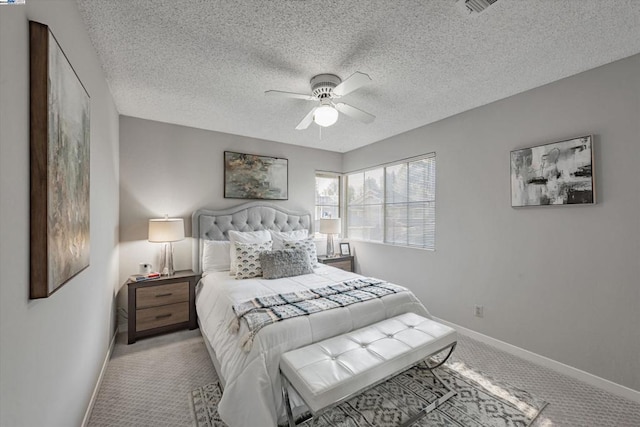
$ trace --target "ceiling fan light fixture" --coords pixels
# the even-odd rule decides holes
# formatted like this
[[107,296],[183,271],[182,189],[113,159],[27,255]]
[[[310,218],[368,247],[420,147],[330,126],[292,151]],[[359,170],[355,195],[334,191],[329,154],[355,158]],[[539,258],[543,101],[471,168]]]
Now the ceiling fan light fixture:
[[315,76],[310,80],[312,94],[305,94],[273,90],[266,91],[264,95],[308,100],[306,101],[320,102],[306,114],[296,126],[295,130],[305,130],[314,122],[321,127],[329,127],[336,123],[340,114],[344,114],[349,117],[364,123],[370,123],[374,120],[375,116],[357,108],[342,102],[334,103],[333,99],[338,99],[350,93],[371,82],[371,78],[366,74],[357,71],[343,81],[335,74],[321,74]]
[[336,123],[339,114],[337,110],[333,106],[329,105],[322,105],[315,110],[313,119],[316,124],[323,127],[327,127],[332,125]]

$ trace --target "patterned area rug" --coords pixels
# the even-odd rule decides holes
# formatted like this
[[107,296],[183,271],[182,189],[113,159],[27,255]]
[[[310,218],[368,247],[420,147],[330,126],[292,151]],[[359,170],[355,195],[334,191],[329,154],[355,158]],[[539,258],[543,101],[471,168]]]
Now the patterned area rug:
[[[518,427],[529,426],[542,410],[547,403],[524,391],[494,380],[469,368],[461,362],[447,364],[437,370],[440,377],[458,393],[439,407],[414,423],[411,427],[424,426],[453,426],[476,427],[485,426]],[[324,412],[318,417],[306,421],[302,425],[308,427],[342,426],[357,427],[390,427],[399,425],[428,404],[447,392],[446,391],[423,366],[416,366],[334,408]],[[197,427],[222,427],[226,426],[217,414],[217,404],[221,396],[221,389],[216,382],[193,390],[190,395]]]

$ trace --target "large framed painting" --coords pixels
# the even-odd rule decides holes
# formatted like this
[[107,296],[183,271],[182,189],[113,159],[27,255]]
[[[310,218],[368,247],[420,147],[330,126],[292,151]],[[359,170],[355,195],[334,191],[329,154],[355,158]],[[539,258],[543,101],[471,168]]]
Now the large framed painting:
[[30,256],[30,298],[46,298],[83,270],[89,266],[90,248],[90,97],[48,26],[30,20]]
[[562,141],[511,151],[511,195],[512,207],[552,205],[579,205],[596,204],[594,175],[593,138],[589,135]]
[[250,199],[288,200],[288,159],[224,151],[224,198]]

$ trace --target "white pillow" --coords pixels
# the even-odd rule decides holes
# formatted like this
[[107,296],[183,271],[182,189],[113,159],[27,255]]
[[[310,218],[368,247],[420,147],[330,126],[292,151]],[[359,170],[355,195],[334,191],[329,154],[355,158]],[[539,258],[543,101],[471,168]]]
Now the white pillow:
[[273,243],[273,250],[279,250],[284,249],[284,241],[295,241],[304,239],[308,237],[308,229],[302,229],[293,231],[285,232],[269,230]]
[[237,272],[237,264],[235,256],[236,251],[235,244],[236,242],[243,243],[261,243],[271,241],[271,235],[268,230],[264,230],[249,232],[241,232],[233,230],[229,230],[228,236],[231,243],[230,248],[230,257],[231,261],[230,270],[230,275],[235,275]]
[[272,244],[271,240],[266,242],[258,243],[245,243],[235,242],[235,257],[237,264],[237,268],[236,279],[244,279],[262,276],[263,274],[260,261],[260,254],[271,250]]
[[231,243],[228,241],[221,241],[205,240],[203,246],[202,267],[203,275],[210,272],[229,271],[231,262],[230,253],[230,249]]
[[310,237],[305,239],[294,241],[284,241],[285,249],[302,249],[306,251],[309,256],[309,260],[312,267],[317,267],[319,266],[317,258],[317,250],[315,242],[314,237]]

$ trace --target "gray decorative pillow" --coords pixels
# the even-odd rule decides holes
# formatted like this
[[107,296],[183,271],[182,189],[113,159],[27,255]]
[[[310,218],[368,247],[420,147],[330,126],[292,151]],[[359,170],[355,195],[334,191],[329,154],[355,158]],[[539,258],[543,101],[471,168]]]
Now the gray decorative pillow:
[[235,257],[237,264],[236,279],[244,279],[261,276],[262,272],[259,256],[261,252],[270,251],[272,246],[272,241],[260,243],[245,243],[235,242]]
[[313,237],[308,237],[310,238],[300,240],[290,241],[284,241],[284,245],[285,249],[302,249],[306,251],[309,257],[309,260],[312,267],[318,266],[317,253],[316,245]]
[[285,249],[268,252],[262,252],[259,256],[260,262],[264,279],[275,279],[313,273],[307,252],[302,249]]

